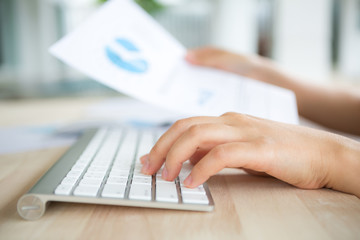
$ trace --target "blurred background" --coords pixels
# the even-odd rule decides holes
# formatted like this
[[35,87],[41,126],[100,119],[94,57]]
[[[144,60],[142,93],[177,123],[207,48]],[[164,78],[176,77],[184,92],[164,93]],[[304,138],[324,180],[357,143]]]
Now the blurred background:
[[[138,0],[137,2],[182,43],[189,48],[211,45],[242,53],[259,54],[274,59],[287,69],[308,79],[320,83],[360,85],[360,0],[208,0]],[[49,46],[81,23],[105,1],[95,0],[0,0],[0,99],[94,95],[118,95],[114,91],[105,87],[64,65],[48,53]]]

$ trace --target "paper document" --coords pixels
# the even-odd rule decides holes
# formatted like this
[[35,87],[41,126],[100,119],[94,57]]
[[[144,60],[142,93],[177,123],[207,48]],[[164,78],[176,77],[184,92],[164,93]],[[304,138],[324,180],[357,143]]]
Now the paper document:
[[93,16],[71,33],[52,46],[50,50],[52,54],[71,66],[81,71],[90,77],[118,91],[145,102],[157,105],[186,115],[220,115],[229,111],[239,112],[279,121],[291,123],[297,123],[298,119],[295,96],[290,91],[232,74],[213,69],[190,66],[184,59],[186,49],[168,33],[150,16],[131,0],[113,0],[104,4]]

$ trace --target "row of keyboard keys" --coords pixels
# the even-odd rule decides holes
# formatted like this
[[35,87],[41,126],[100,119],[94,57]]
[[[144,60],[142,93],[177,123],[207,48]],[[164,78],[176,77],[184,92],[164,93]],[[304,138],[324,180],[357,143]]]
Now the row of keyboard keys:
[[142,134],[140,142],[139,142],[136,156],[135,161],[133,176],[129,194],[129,199],[136,200],[152,201],[152,176],[145,175],[141,173],[142,163],[141,165],[140,159],[143,155],[149,153],[151,149],[154,144],[154,137],[152,132],[144,131]]
[[98,152],[83,176],[78,185],[75,189],[73,193],[76,196],[89,196],[93,197],[97,196],[98,192],[110,166],[114,158],[117,151],[117,147],[119,144],[121,137],[121,130],[114,130],[109,133],[102,146]]
[[86,148],[82,154],[72,167],[72,169],[68,172],[66,176],[58,186],[55,190],[54,194],[61,195],[70,195],[73,189],[79,178],[88,165],[92,158],[98,150],[99,149],[104,138],[105,138],[106,130],[102,129],[100,129],[95,135]]

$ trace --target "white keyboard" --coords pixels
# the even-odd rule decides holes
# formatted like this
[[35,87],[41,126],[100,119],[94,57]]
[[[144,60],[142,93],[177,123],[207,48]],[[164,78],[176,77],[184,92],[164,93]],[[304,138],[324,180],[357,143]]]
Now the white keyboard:
[[[141,168],[140,157],[148,153],[160,135],[158,132],[149,130],[140,131],[135,129],[115,128],[103,128],[96,131],[92,136],[90,141],[83,145],[83,149],[71,163],[67,171],[60,174],[58,170],[66,167],[55,166],[25,195],[18,201],[18,210],[21,216],[27,219],[34,219],[29,212],[33,207],[33,215],[36,215],[37,208],[25,204],[30,201],[35,202],[37,198],[42,201],[59,201],[122,205],[129,206],[162,208],[188,210],[209,211],[213,210],[213,201],[208,186],[204,184],[194,189],[184,187],[182,183],[191,171],[191,163],[185,163],[178,177],[172,182],[165,181],[161,177],[162,168],[152,176],[141,174]],[[42,182],[53,182],[51,175],[55,175],[59,179],[49,195],[49,189],[45,190]],[[31,200],[25,198],[36,198]]]

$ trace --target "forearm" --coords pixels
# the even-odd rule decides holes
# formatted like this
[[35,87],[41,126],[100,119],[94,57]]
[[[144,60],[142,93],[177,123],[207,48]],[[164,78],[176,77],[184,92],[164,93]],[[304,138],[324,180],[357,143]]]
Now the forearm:
[[289,89],[295,92],[298,104],[299,114],[311,120],[331,128],[354,134],[360,134],[360,94],[355,94],[341,89],[329,88],[308,83],[288,74],[269,61],[264,59],[262,65],[261,70],[257,71],[257,79],[282,87]]
[[298,92],[299,112],[301,115],[325,126],[345,132],[360,135],[360,96],[341,90],[324,88],[316,86],[309,86],[306,92]]

